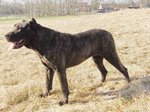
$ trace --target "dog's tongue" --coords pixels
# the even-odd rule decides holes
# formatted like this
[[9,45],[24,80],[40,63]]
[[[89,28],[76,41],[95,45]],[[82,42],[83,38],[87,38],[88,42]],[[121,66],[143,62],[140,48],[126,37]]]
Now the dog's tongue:
[[11,50],[15,48],[16,44],[17,43],[13,43],[11,42],[9,47],[8,50]]

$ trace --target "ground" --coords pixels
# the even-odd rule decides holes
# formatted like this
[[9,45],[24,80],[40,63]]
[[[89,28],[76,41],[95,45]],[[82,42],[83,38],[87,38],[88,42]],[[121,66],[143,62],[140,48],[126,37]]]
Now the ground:
[[33,51],[28,49],[24,47],[20,49],[9,51],[8,50],[9,43],[5,39],[4,35],[13,28],[13,26],[16,22],[20,22],[23,18],[19,19],[0,18],[0,76],[0,111],[5,112],[74,112],[150,112],[150,23],[150,9],[131,9],[129,10],[123,10],[115,12],[103,14],[90,15],[80,16],[50,17],[46,18],[38,18],[36,21],[43,25],[61,32],[73,33],[73,34],[91,29],[96,28],[104,29],[109,31],[113,34],[116,44],[118,53],[123,63],[128,69],[129,74],[132,80],[131,83],[128,84],[122,74],[119,72],[106,61],[104,61],[106,67],[109,72],[105,83],[101,83],[100,78],[100,74],[93,62],[91,58],[79,65],[68,69],[67,74],[69,84],[70,92],[71,92],[70,97],[69,104],[65,105],[61,107],[57,104],[61,97],[60,85],[56,74],[54,81],[53,90],[50,96],[46,98],[39,98],[38,96],[41,92],[45,90],[45,79],[44,68],[40,61],[38,57]]

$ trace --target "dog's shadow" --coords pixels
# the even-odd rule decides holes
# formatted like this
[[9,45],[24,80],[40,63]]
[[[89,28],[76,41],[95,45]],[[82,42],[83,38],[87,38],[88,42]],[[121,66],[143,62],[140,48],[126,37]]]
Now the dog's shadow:
[[[70,104],[81,103],[85,104],[86,103],[87,103],[95,97],[103,98],[105,100],[113,100],[119,98],[132,99],[134,97],[139,96],[139,95],[144,93],[146,94],[150,92],[150,76],[145,76],[147,77],[139,78],[132,78],[132,81],[124,87],[118,90],[113,90],[105,91],[104,89],[103,93],[99,92],[97,92],[92,95],[90,94],[92,93],[87,93],[81,92],[83,93],[80,93],[84,95],[79,96],[77,97],[80,97],[75,100],[70,101]],[[95,88],[95,90],[99,88],[103,88],[103,84],[99,84],[101,85],[94,86],[90,88],[90,91],[93,91]],[[117,81],[118,79],[111,79],[109,80]],[[124,79],[119,79],[121,80],[122,80]],[[106,83],[107,85],[107,82]]]
[[104,94],[102,95],[109,96],[113,96],[109,98],[104,99],[107,100],[109,100],[122,97],[123,98],[128,99],[132,99],[134,97],[139,96],[139,95],[144,93],[146,94],[150,92],[150,76],[145,76],[147,77],[139,78],[133,78],[131,82],[123,88],[122,88],[118,90],[114,90],[107,92]]

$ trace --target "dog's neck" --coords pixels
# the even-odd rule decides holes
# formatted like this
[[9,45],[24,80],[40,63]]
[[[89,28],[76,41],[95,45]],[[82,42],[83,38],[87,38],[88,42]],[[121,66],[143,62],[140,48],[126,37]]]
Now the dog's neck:
[[[40,25],[39,24],[38,29],[34,30],[31,37],[30,36],[30,41],[28,42],[27,43],[25,46],[30,49],[32,49],[37,52],[41,55],[42,55],[44,54],[46,50],[43,49],[48,49],[45,47],[49,46],[49,50],[51,45],[52,44],[54,44],[50,41],[58,35],[58,32],[48,28],[44,27]],[[45,45],[48,44],[50,45]]]

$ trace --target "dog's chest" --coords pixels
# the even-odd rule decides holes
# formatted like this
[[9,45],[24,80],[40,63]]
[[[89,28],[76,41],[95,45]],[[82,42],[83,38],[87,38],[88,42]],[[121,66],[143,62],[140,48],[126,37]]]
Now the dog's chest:
[[52,62],[51,62],[44,56],[40,57],[40,58],[43,64],[50,68],[51,68],[55,70],[56,69],[56,65]]

